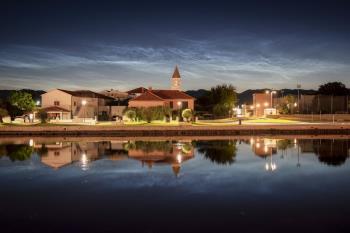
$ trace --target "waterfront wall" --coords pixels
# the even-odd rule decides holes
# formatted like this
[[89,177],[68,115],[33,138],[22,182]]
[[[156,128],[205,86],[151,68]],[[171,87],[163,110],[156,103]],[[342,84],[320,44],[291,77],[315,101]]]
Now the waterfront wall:
[[189,125],[171,126],[2,126],[0,129],[0,136],[13,135],[22,136],[26,135],[41,136],[45,135],[50,136],[119,136],[123,137],[134,136],[208,136],[243,135],[283,135],[308,134],[312,135],[331,134],[337,134],[350,135],[350,124],[324,124],[320,125],[310,124],[305,124],[301,125],[252,125],[216,126],[193,126]]

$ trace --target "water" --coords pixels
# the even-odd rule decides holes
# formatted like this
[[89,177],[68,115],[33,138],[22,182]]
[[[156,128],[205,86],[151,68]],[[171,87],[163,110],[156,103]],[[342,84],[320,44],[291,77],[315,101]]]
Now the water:
[[286,138],[282,137],[256,137],[232,138],[221,139],[208,137],[204,140],[182,139],[156,139],[149,140],[114,138],[0,138],[0,214],[1,232],[261,232],[350,232],[350,169],[349,154],[350,142],[349,137],[295,138]]

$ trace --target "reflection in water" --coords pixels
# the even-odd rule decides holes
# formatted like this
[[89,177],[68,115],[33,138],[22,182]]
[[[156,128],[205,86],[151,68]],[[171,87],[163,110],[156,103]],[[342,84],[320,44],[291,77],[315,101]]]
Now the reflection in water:
[[237,141],[230,141],[232,140],[226,141],[216,140],[214,141],[198,141],[196,144],[200,153],[203,153],[204,157],[215,163],[220,164],[231,164],[235,162],[236,155],[237,149],[236,147]]
[[167,164],[171,165],[173,171],[176,176],[179,174],[182,163],[194,157],[194,151],[192,146],[191,141],[180,141],[176,142],[168,141],[133,141],[125,144],[125,148],[128,152],[129,159],[130,158],[138,160],[142,162],[142,166],[147,165],[151,169],[154,164]]
[[141,167],[146,166],[151,170],[153,166],[164,165],[168,165],[177,177],[180,173],[182,164],[194,158],[194,148],[196,148],[200,155],[212,162],[221,165],[231,165],[235,163],[237,159],[237,151],[238,143],[250,144],[252,152],[263,160],[262,167],[267,171],[276,171],[278,167],[277,161],[293,153],[297,158],[295,163],[297,167],[301,166],[301,155],[314,154],[320,162],[332,166],[339,166],[345,163],[349,156],[349,139],[343,139],[336,140],[332,139],[284,139],[253,137],[249,140],[225,140],[193,141],[189,140],[167,141],[79,141],[72,142],[68,141],[63,141],[37,140],[31,139],[14,143],[8,143],[0,144],[0,157],[7,157],[12,161],[22,161],[30,159],[33,153],[38,154],[42,163],[55,169],[58,169],[73,163],[77,162],[82,170],[88,170],[92,162],[101,158],[118,161],[128,159],[136,160],[141,162]]

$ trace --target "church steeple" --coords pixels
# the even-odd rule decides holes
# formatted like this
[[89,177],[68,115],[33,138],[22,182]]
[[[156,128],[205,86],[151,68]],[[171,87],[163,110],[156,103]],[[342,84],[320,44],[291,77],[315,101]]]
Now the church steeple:
[[181,78],[179,70],[177,65],[176,64],[174,72],[172,76],[171,85],[171,89],[173,90],[177,90],[181,91]]

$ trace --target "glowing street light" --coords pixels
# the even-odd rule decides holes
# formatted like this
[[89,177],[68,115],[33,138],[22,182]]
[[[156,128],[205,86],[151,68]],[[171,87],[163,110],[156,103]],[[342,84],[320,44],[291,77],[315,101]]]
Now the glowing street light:
[[81,103],[84,109],[84,115],[83,122],[85,123],[86,110],[85,106],[87,103],[87,102],[84,98],[84,101],[83,99]]
[[179,115],[178,113],[179,123],[180,121],[181,112],[182,106],[182,102],[180,101],[177,102],[178,109]]

